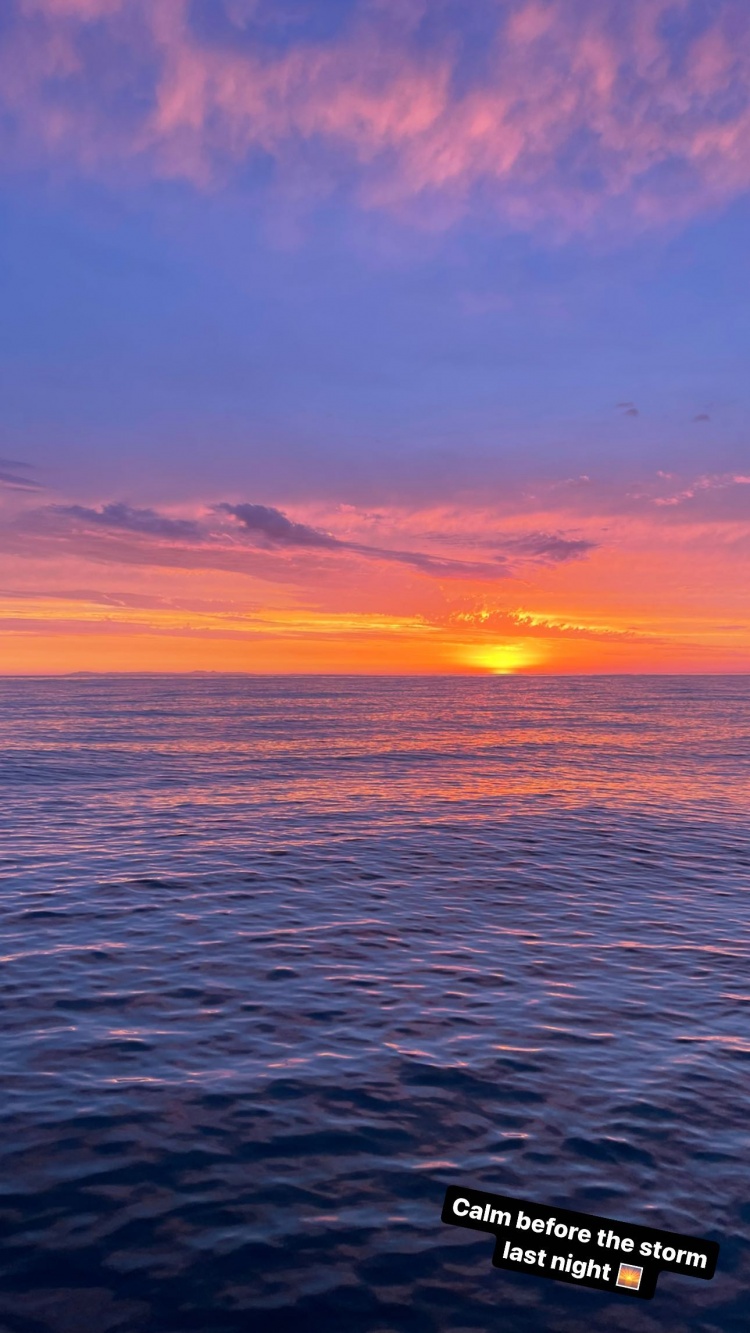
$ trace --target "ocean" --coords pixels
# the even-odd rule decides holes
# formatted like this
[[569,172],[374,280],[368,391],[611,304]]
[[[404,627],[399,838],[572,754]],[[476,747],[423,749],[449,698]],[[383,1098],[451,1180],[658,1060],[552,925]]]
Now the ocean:
[[[746,1333],[750,1303],[750,677],[448,678],[208,677],[85,677],[0,680],[0,867],[2,898],[0,1065],[0,1333],[495,1333],[580,1333],[591,1328],[646,1333]],[[441,1224],[446,1185],[457,1184],[717,1240],[722,1250],[712,1282],[663,1273],[651,1303],[492,1269],[492,1238]]]

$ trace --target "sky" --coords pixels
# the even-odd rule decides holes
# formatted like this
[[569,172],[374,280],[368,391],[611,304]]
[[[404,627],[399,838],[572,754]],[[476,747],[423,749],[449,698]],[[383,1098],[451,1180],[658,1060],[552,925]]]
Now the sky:
[[184,671],[410,673],[721,673],[750,671],[750,7],[745,0],[360,0],[5,0],[0,10],[0,672]]

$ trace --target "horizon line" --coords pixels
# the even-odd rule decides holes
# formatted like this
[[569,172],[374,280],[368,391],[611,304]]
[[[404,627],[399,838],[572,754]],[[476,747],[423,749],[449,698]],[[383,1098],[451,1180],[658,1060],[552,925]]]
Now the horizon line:
[[619,671],[557,672],[525,671],[491,672],[334,672],[288,671],[264,672],[198,669],[194,670],[159,670],[141,671],[113,670],[107,671],[85,670],[66,672],[0,672],[0,680],[38,680],[96,678],[162,678],[226,677],[256,679],[414,679],[459,679],[466,680],[517,679],[662,678],[694,679],[699,678],[750,678],[750,670],[734,671]]

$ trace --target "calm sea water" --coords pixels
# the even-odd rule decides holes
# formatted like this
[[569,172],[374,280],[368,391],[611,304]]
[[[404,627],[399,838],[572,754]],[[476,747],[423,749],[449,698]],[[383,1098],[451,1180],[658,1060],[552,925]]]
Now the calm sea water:
[[[0,863],[3,909],[0,1121],[1,1333],[216,1333],[323,1330],[327,1333],[574,1333],[595,1328],[651,1333],[747,1333],[750,1304],[750,790],[750,678],[448,679],[98,678],[0,681]],[[492,1239],[440,1224],[445,1184],[455,1182],[719,1240],[723,1251],[712,1283],[664,1274],[651,1304],[491,1269]]]

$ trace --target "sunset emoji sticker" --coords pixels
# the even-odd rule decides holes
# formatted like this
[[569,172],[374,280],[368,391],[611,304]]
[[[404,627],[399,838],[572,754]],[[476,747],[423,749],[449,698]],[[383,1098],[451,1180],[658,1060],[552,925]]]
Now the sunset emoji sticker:
[[620,1264],[616,1284],[617,1287],[626,1288],[632,1290],[638,1290],[640,1285],[643,1272],[643,1268],[626,1264]]

